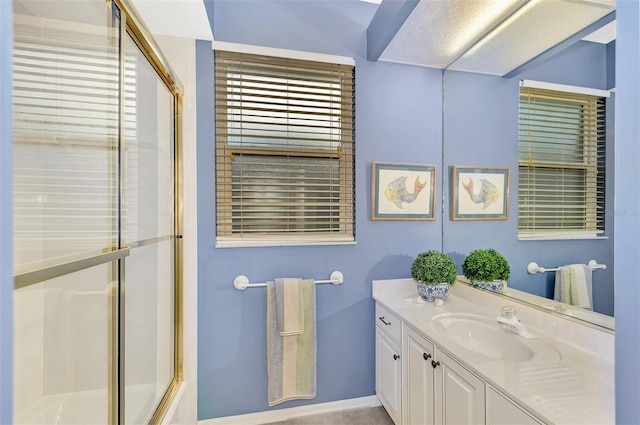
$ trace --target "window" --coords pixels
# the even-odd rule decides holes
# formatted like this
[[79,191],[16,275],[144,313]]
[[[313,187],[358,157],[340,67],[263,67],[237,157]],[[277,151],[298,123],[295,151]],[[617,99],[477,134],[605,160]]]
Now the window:
[[216,136],[216,218],[217,246],[260,245],[286,245],[350,242],[354,241],[354,160],[353,143],[354,121],[354,70],[352,66],[216,50],[215,55]]
[[605,97],[530,87],[521,87],[519,109],[519,174],[518,197],[518,230],[520,239],[535,238],[579,238],[594,237],[604,232],[605,194]]

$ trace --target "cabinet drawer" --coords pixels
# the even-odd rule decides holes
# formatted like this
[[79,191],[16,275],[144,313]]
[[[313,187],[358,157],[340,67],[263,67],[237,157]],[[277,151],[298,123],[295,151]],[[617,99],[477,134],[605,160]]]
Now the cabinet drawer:
[[402,343],[402,331],[401,320],[377,303],[376,302],[376,307],[375,316],[376,324],[382,329],[397,342],[400,344]]

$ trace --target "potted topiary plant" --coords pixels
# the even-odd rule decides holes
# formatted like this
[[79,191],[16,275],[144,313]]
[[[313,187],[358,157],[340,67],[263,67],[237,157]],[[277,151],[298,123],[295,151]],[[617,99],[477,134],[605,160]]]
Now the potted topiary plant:
[[411,275],[418,283],[418,292],[423,300],[428,301],[443,300],[447,297],[449,290],[449,286],[455,282],[457,269],[455,263],[448,255],[436,250],[429,250],[418,255],[413,262],[411,268]]
[[462,269],[464,276],[468,278],[473,286],[491,290],[497,292],[503,292],[510,274],[510,267],[508,262],[504,256],[494,249],[478,249],[471,252],[465,259],[462,265]]

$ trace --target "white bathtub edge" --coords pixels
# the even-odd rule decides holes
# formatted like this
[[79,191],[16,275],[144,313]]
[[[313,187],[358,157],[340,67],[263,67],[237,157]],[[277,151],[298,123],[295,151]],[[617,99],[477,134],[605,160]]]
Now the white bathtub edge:
[[[184,418],[180,418],[180,414],[186,410],[186,405],[187,401],[184,396],[187,390],[188,383],[186,381],[182,381],[174,397],[174,398],[161,423],[161,425],[183,424],[186,423]],[[184,406],[181,412],[179,409]]]

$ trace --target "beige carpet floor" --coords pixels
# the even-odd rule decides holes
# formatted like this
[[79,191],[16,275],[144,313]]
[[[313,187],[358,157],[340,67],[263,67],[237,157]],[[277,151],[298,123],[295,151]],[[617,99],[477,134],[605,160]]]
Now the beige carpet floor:
[[378,407],[353,409],[314,415],[290,419],[285,421],[271,423],[266,425],[394,425],[393,421],[388,415],[383,407]]

